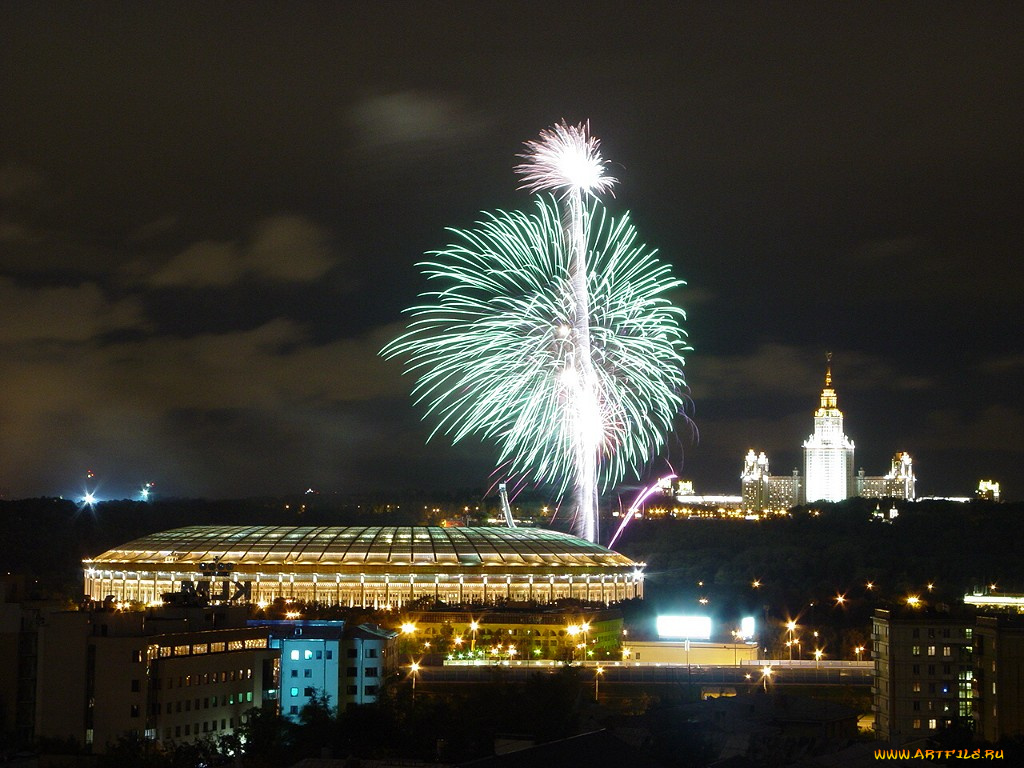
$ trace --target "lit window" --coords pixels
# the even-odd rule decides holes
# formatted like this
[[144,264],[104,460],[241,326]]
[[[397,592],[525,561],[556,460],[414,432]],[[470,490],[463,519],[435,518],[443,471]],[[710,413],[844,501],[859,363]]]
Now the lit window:
[[297,650],[292,650],[290,654],[290,659],[295,661],[299,660],[300,656],[299,651]]
[[919,719],[914,719],[912,722],[912,728],[916,730],[921,728],[921,720]]
[[290,696],[295,697],[299,695],[299,690],[297,687],[293,687],[291,688],[290,689]]
[[313,654],[312,650],[306,649],[304,652],[303,657],[305,660],[309,660],[313,658]]
[[929,719],[928,724],[928,728],[932,730],[936,729],[937,727],[937,720],[933,718],[934,719]]

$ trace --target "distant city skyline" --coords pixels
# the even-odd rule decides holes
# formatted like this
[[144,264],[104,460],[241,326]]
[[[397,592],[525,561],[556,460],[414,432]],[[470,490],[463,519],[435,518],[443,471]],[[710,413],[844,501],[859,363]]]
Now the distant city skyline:
[[10,497],[82,494],[86,470],[94,471],[99,496],[133,496],[149,481],[160,496],[226,498],[293,493],[488,487],[496,481],[497,447],[468,441],[455,447],[428,438],[436,423],[421,423],[400,365],[376,354],[404,328],[403,313],[427,287],[415,263],[453,241],[444,227],[472,228],[483,210],[525,210],[530,196],[508,182],[524,140],[556,122],[589,120],[620,187],[604,201],[613,216],[628,212],[643,238],[686,284],[670,300],[687,311],[689,404],[664,449],[630,482],[638,488],[672,471],[708,490],[735,488],[739,462],[755,440],[780,475],[802,467],[808,403],[818,396],[823,354],[831,350],[857,469],[884,471],[896,449],[913,454],[919,495],[970,495],[982,478],[1001,482],[1004,499],[1022,498],[1024,408],[1013,385],[1024,373],[1024,340],[1018,332],[1024,192],[1024,50],[1018,40],[1024,10],[1011,4],[904,7],[874,2],[837,7],[646,4],[631,8],[600,2],[535,5],[451,2],[447,12],[411,3],[254,5],[243,15],[231,6],[157,3],[53,9],[26,1],[0,5],[0,353],[0,485]]

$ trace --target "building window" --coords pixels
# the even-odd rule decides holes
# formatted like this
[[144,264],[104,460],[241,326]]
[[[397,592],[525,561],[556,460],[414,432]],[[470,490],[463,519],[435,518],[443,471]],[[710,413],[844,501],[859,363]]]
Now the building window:
[[312,670],[310,669],[305,669],[303,674],[304,678],[311,678],[312,676]]
[[377,658],[377,649],[373,648],[366,648],[366,658]]
[[948,646],[943,646],[943,655],[944,657],[948,657],[952,655],[951,646],[946,645]]
[[919,664],[915,664],[913,665],[912,666],[912,674],[917,675],[921,674],[920,673],[920,666]]
[[353,685],[347,685],[346,688],[346,694],[350,696],[355,696],[358,692],[357,686]]
[[298,706],[296,705],[292,705],[289,709],[289,714],[295,715],[298,714]]
[[936,646],[932,645],[930,645],[927,649],[927,655],[930,656],[934,656],[936,653]]
[[368,696],[376,696],[378,688],[376,685],[367,685],[364,689],[364,694]]
[[298,670],[294,668],[290,670],[290,677],[295,678],[299,677],[298,676]]
[[131,692],[135,693],[140,692],[140,679],[131,679]]
[[937,727],[937,720],[933,718],[934,719],[929,719],[928,724],[928,728],[932,730],[936,729]]
[[143,660],[143,650],[132,650],[132,661],[136,663],[141,663]]
[[313,653],[310,649],[306,649],[303,654],[304,660],[309,660],[313,658]]
[[919,681],[915,681],[912,685],[912,691],[916,693],[921,691],[921,684]]
[[304,696],[309,697],[311,697],[315,695],[315,688],[311,687],[308,687],[304,688]]
[[930,677],[935,675],[935,669],[936,669],[934,664],[930,664],[928,665],[927,666],[927,673]]
[[333,651],[328,649],[325,653],[325,658],[328,660],[332,660],[333,656]]
[[920,646],[914,645],[916,646],[912,646],[912,648],[911,652],[912,656],[920,656],[921,654],[921,650]]
[[323,652],[319,650],[315,652],[315,658],[318,660],[322,660],[323,656]]
[[920,701],[915,699],[912,703],[912,710],[916,712],[921,710]]
[[293,697],[297,697],[299,694],[299,690],[297,687],[294,687],[290,688],[290,696]]
[[140,715],[140,707],[136,704],[132,704],[130,707],[130,716],[133,718],[138,718]]
[[300,652],[297,650],[292,650],[290,653],[290,659],[295,661],[299,660],[300,656]]
[[921,727],[921,720],[919,719],[914,719],[912,722],[912,728],[918,731]]
[[364,669],[364,676],[369,677],[378,677],[378,667],[368,667]]

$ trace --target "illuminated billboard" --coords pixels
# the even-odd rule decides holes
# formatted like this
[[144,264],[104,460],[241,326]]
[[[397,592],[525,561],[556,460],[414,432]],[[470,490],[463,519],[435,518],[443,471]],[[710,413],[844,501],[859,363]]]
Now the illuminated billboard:
[[709,640],[711,636],[712,626],[711,618],[706,616],[693,616],[663,615],[656,618],[656,627],[659,638],[670,639],[682,639]]

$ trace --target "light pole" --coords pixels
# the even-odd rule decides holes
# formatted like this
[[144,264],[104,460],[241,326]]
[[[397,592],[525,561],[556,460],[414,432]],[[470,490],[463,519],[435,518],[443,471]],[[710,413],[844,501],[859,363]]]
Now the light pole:
[[603,667],[599,666],[595,668],[594,687],[594,699],[596,703],[599,699],[599,682],[600,678],[604,671]]
[[571,638],[570,643],[572,649],[571,652],[571,661],[575,660],[576,643],[575,639],[580,632],[581,631],[579,625],[568,625],[566,628],[567,635]]
[[472,620],[469,626],[472,634],[471,643],[471,653],[475,653],[475,647],[477,636],[477,632],[479,628],[479,624],[476,620]]
[[773,669],[770,665],[766,665],[761,669],[762,675],[762,679],[764,691],[767,692],[768,683],[773,673]]
[[815,649],[814,653],[816,664],[816,669],[820,669],[820,661],[824,652],[820,649]]
[[410,648],[415,646],[415,639],[416,625],[412,622],[404,622],[400,627],[404,640],[404,644],[408,653]]
[[789,648],[789,660],[792,661],[792,648],[794,636],[794,632],[797,627],[796,620],[790,620],[785,624],[789,637],[789,642],[786,643]]
[[410,665],[410,674],[412,678],[412,700],[415,704],[416,690],[416,683],[420,667],[418,663],[412,662]]
[[858,663],[861,661],[861,655],[866,648],[863,646],[857,646],[855,649],[854,648]]

